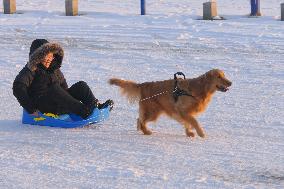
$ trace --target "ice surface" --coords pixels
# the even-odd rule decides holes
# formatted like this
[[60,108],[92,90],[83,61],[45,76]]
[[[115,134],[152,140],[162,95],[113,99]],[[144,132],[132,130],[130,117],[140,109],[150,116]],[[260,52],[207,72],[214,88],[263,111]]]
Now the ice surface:
[[[218,21],[202,21],[202,1],[147,0],[147,16],[139,16],[139,1],[107,1],[97,0],[79,1],[79,17],[64,17],[64,0],[39,0],[35,1],[17,0],[17,9],[19,14],[9,15],[0,14],[0,107],[0,188],[231,188],[284,188],[284,58],[284,22],[279,22],[281,0],[261,1],[262,18],[247,18],[251,8],[247,0],[218,1],[218,14],[227,19]],[[51,41],[59,42],[64,47],[65,55],[62,69],[69,85],[80,80],[87,81],[101,102],[111,97],[115,102],[115,107],[110,119],[103,123],[83,129],[60,129],[22,125],[20,121],[22,110],[12,93],[12,82],[18,72],[27,61],[30,43],[37,38],[46,38]],[[207,139],[197,138],[193,140],[187,138],[181,125],[165,117],[149,126],[156,132],[151,136],[144,136],[136,131],[137,105],[128,104],[126,99],[120,96],[118,89],[107,84],[108,78],[115,77],[142,82],[173,78],[174,72],[181,71],[191,79],[213,68],[223,69],[228,77],[234,82],[228,93],[216,93],[206,112],[198,118],[207,133]]]

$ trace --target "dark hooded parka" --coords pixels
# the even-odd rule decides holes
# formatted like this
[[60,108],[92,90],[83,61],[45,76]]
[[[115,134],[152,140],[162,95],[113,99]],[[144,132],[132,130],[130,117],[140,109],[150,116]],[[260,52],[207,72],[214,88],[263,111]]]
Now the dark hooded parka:
[[[69,88],[62,73],[59,68],[61,67],[62,61],[64,55],[64,51],[58,44],[54,43],[49,43],[45,39],[40,39],[32,44],[30,51],[29,61],[16,77],[13,84],[13,93],[14,95],[22,106],[29,113],[34,113],[37,109],[35,104],[39,97],[46,93],[50,84],[57,83],[65,89]],[[49,68],[45,69],[41,63],[46,55],[51,52],[54,54],[54,58]]]
[[[29,57],[29,61],[16,77],[13,84],[13,93],[21,105],[27,112],[31,114],[38,110],[42,112],[47,112],[59,114],[68,113],[75,113],[85,118],[90,114],[90,108],[88,108],[87,104],[93,106],[97,102],[86,82],[81,81],[71,86],[69,89],[63,74],[60,70],[64,54],[62,47],[56,43],[50,43],[44,39],[37,39],[33,41],[30,50]],[[53,53],[54,58],[48,69],[42,63],[45,57],[49,53]]]

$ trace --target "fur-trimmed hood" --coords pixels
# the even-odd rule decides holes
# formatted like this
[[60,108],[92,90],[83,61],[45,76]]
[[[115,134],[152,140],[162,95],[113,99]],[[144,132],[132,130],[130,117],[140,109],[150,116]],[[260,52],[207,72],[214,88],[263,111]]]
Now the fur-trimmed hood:
[[52,69],[60,68],[62,64],[62,61],[64,56],[64,52],[62,48],[59,44],[55,43],[48,43],[44,44],[38,48],[31,54],[29,58],[29,63],[28,61],[27,66],[31,71],[35,71],[37,69],[37,65],[41,63],[46,55],[51,52],[54,54],[54,60],[53,60],[51,65]]

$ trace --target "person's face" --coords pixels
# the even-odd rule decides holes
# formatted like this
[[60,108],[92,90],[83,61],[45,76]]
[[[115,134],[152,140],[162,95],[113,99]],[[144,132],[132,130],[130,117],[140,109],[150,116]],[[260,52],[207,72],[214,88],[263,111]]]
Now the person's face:
[[49,68],[51,64],[53,59],[54,59],[53,53],[48,53],[45,57],[42,63],[46,68]]

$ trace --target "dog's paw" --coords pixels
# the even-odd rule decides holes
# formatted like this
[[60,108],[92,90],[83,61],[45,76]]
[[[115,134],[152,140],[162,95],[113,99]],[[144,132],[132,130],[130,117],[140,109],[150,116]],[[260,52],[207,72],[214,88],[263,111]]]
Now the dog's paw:
[[200,136],[201,138],[205,138],[205,135],[206,137],[204,130],[201,128],[197,129],[196,130],[196,131],[199,137]]
[[195,137],[195,133],[190,130],[186,129],[186,134],[189,138],[190,137],[194,138]]
[[199,135],[201,138],[205,138],[206,136],[204,132],[203,133],[199,133]]
[[144,135],[151,135],[152,133],[152,131],[148,130],[142,130]]

